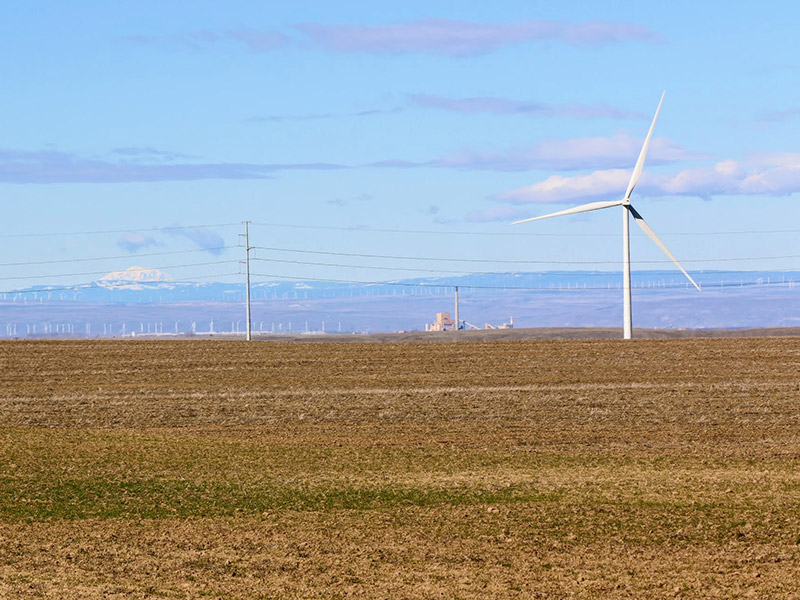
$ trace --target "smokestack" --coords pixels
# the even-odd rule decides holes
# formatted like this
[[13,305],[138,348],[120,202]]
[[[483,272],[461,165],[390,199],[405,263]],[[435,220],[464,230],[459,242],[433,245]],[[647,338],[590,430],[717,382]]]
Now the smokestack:
[[457,331],[460,329],[459,312],[458,286],[455,286],[455,309],[454,313],[455,329]]

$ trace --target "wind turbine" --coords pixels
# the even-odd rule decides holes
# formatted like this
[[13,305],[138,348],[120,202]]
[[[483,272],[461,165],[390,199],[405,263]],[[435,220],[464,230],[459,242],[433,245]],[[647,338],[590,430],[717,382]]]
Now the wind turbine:
[[622,200],[595,202],[537,217],[517,221],[511,224],[516,224],[534,221],[559,216],[586,212],[619,206],[623,206],[623,291],[624,325],[623,335],[624,339],[631,339],[632,334],[631,287],[630,246],[629,213],[639,226],[668,257],[672,260],[695,287],[700,290],[699,286],[675,258],[646,222],[638,211],[631,205],[630,198],[632,193],[640,178],[652,135],[664,98],[663,92],[659,104],[630,179],[625,195]]

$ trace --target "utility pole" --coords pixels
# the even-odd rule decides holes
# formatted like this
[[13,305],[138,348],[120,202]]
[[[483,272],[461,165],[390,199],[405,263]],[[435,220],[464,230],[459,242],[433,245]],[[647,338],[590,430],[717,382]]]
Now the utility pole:
[[460,330],[459,309],[459,301],[458,294],[459,290],[458,286],[455,286],[455,321],[456,331]]
[[244,237],[245,249],[245,264],[246,286],[246,341],[251,341],[251,310],[250,287],[250,252],[251,248],[249,244],[249,225],[250,221],[243,221],[245,229]]

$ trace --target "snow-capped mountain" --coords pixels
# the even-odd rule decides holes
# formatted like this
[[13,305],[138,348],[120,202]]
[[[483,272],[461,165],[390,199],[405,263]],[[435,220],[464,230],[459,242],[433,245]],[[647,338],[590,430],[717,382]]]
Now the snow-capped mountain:
[[159,283],[170,282],[171,278],[160,270],[135,266],[129,268],[121,271],[114,271],[107,274],[97,280],[96,284],[107,289],[147,289],[143,284],[150,283]]

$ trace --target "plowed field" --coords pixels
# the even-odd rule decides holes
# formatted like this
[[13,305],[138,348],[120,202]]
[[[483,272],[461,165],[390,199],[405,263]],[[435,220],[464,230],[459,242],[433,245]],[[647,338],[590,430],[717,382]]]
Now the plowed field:
[[48,341],[0,343],[0,598],[553,598],[800,597],[800,337],[737,339],[355,343],[300,343],[221,341]]

